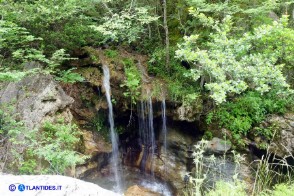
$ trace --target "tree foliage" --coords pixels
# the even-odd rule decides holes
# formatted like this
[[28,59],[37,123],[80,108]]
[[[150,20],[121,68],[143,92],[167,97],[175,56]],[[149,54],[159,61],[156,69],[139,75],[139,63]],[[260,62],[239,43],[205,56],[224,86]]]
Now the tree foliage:
[[186,60],[193,65],[189,75],[196,81],[201,77],[206,77],[206,87],[211,93],[211,97],[219,104],[225,101],[228,95],[239,94],[249,89],[264,93],[276,88],[286,91],[289,87],[283,74],[283,67],[286,66],[280,62],[284,60],[284,52],[294,54],[294,49],[291,45],[276,47],[277,43],[271,43],[263,41],[279,35],[282,39],[290,31],[294,34],[292,29],[287,28],[287,18],[285,15],[279,22],[275,22],[271,25],[265,25],[255,28],[253,32],[244,33],[242,37],[235,37],[230,33],[232,26],[231,16],[227,16],[220,24],[216,21],[201,14],[200,17],[207,25],[210,25],[216,31],[210,35],[210,40],[207,44],[207,48],[203,49],[198,47],[197,41],[198,35],[193,35],[184,37],[184,41],[176,52],[177,57],[181,59]]
[[111,8],[107,7],[109,9],[107,14],[102,18],[102,24],[98,25],[92,25],[91,27],[102,34],[104,37],[104,42],[119,42],[126,41],[129,43],[133,42],[140,38],[141,34],[146,30],[146,25],[157,20],[159,17],[152,16],[148,13],[148,9],[145,7],[132,7],[126,8],[122,10],[118,13],[115,13]]

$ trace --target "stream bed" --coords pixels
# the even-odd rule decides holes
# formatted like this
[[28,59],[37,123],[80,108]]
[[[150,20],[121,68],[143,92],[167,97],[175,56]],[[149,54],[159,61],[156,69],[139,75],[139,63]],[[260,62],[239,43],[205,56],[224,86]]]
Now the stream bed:
[[[124,192],[130,187],[134,185],[137,185],[142,187],[147,188],[147,189],[160,194],[164,196],[172,196],[173,194],[172,190],[168,184],[148,174],[146,174],[137,169],[126,167],[124,167],[122,172],[121,170],[122,178],[122,191]],[[115,179],[113,175],[103,176],[98,171],[97,173],[93,173],[87,177],[82,180],[84,180],[98,185],[103,188],[114,191],[116,190],[116,183]]]

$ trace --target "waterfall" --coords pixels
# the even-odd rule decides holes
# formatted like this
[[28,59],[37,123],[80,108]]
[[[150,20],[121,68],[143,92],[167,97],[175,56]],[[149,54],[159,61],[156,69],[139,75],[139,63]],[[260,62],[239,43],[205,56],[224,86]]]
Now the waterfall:
[[161,106],[162,108],[162,127],[163,141],[164,151],[164,155],[167,156],[167,140],[166,142],[167,134],[166,119],[166,107],[165,98],[163,98]]
[[150,131],[149,129],[150,134],[149,136],[149,140],[151,144],[151,149],[149,148],[151,163],[151,173],[153,177],[154,175],[154,161],[155,145],[155,138],[154,134],[153,119],[153,115],[152,100],[150,95],[149,100],[149,109],[148,113],[149,121],[149,125]]
[[121,192],[122,191],[121,186],[121,176],[119,170],[120,165],[119,162],[119,157],[118,142],[118,138],[117,134],[114,129],[113,109],[111,100],[110,89],[110,75],[108,66],[104,65],[103,66],[103,72],[104,76],[103,81],[103,85],[105,89],[106,96],[109,110],[109,116],[108,114],[109,119],[110,129],[111,134],[112,150],[112,158],[111,158],[113,169],[115,176],[116,183],[117,185],[116,190],[117,188],[117,192]]
[[140,140],[142,143],[142,151],[144,151],[144,157],[141,164],[141,169],[145,168],[146,170],[146,164],[150,164],[149,167],[151,174],[154,175],[154,160],[155,148],[156,148],[154,131],[153,120],[153,115],[152,100],[151,95],[147,101],[145,101],[141,100],[141,102],[138,106],[139,127],[139,132]]

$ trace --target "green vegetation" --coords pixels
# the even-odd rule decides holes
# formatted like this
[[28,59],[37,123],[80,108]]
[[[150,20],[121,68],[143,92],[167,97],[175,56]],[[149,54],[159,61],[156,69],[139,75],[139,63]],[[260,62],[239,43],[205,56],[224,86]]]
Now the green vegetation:
[[17,173],[26,174],[64,174],[67,169],[83,162],[87,157],[78,153],[74,150],[80,139],[80,133],[76,125],[66,124],[61,120],[53,124],[49,122],[44,123],[41,133],[37,133],[37,130],[30,130],[25,127],[23,123],[15,120],[16,116],[11,116],[8,108],[6,107],[0,111],[0,122],[1,138],[8,138],[7,142],[4,139],[2,145],[6,146],[7,150],[5,155],[11,161],[7,167],[8,169],[13,170]]
[[[65,124],[64,125],[63,120],[61,120],[55,124],[49,122],[45,122],[42,128],[43,129],[42,134],[35,138],[36,140],[32,142],[36,145],[31,147],[34,154],[40,158],[48,162],[50,165],[47,170],[48,173],[60,174],[64,174],[65,170],[69,167],[75,166],[77,164],[83,163],[86,157],[78,154],[75,150],[75,145],[79,142],[80,134],[81,134],[78,129],[77,125]],[[42,172],[47,171],[43,169]]]
[[115,50],[108,49],[106,50],[105,51],[105,55],[110,58],[113,59],[117,58],[118,56],[118,52]]
[[[287,91],[289,86],[286,82],[286,78],[282,75],[283,65],[279,61],[282,57],[283,53],[286,49],[281,50],[277,47],[269,45],[269,42],[261,42],[259,41],[278,34],[283,37],[284,31],[288,31],[286,17],[282,18],[280,22],[274,22],[273,25],[265,25],[254,29],[253,33],[244,33],[242,38],[231,38],[230,32],[232,27],[231,17],[227,16],[221,24],[213,21],[208,22],[216,32],[210,35],[210,40],[204,50],[197,47],[197,41],[198,35],[194,35],[184,38],[184,43],[180,45],[180,49],[176,51],[177,57],[186,60],[195,66],[191,71],[190,75],[196,82],[200,77],[204,77],[207,82],[204,87],[211,92],[211,96],[217,104],[223,103],[226,99],[228,95],[234,95],[239,94],[247,90],[254,90],[262,94],[276,88],[282,91]],[[294,34],[294,30],[290,31]],[[292,53],[294,49],[291,47]],[[200,17],[206,17],[202,15]]]
[[[269,163],[270,156],[263,157],[261,160],[256,160],[257,166],[255,169],[255,173],[256,177],[253,185],[244,183],[240,179],[238,171],[240,166],[244,159],[245,158],[233,151],[235,168],[234,173],[231,179],[224,181],[217,181],[212,186],[206,179],[212,176],[207,175],[212,172],[209,171],[213,169],[213,174],[222,176],[222,171],[220,170],[214,173],[214,167],[218,168],[218,164],[224,165],[226,163],[219,160],[215,165],[216,159],[214,156],[207,157],[204,153],[207,145],[207,141],[203,140],[196,145],[193,153],[194,159],[195,169],[193,173],[189,175],[189,181],[183,193],[187,196],[196,196],[207,195],[211,196],[228,195],[236,196],[255,195],[259,196],[274,195],[288,195],[293,189],[293,175],[292,177],[293,165],[288,165],[285,159],[275,159],[279,162],[273,163]],[[289,169],[287,173],[285,173],[278,168],[285,167]],[[223,154],[225,160],[227,155]]]
[[131,98],[131,102],[132,104],[136,104],[136,99],[137,101],[140,94],[140,89],[141,77],[136,65],[134,63],[132,59],[125,59],[121,62],[124,64],[124,68],[126,79],[122,85],[120,86],[123,87],[127,87],[127,89],[124,93],[123,92],[124,96],[129,97]]
[[243,157],[237,153],[233,152],[235,168],[234,173],[231,180],[229,178],[229,182],[217,181],[214,185],[209,184],[209,180],[214,180],[208,178],[218,179],[218,177],[223,175],[222,171],[220,168],[226,164],[226,158],[224,153],[223,160],[218,160],[213,154],[209,157],[205,155],[205,151],[207,147],[208,141],[202,139],[195,147],[193,155],[194,159],[195,169],[192,174],[189,174],[189,181],[184,191],[184,195],[188,196],[209,195],[213,196],[214,195],[221,195],[225,194],[236,195],[246,195],[245,187],[246,188],[245,184],[241,182],[238,178],[238,174],[237,172],[240,167],[241,162],[243,161]]
[[[270,127],[257,127],[269,114],[283,114],[294,110],[293,90],[294,84],[294,2],[290,0],[232,0],[228,1],[202,0],[171,0],[167,1],[155,0],[149,1],[137,0],[3,0],[0,3],[0,82],[18,81],[32,74],[51,74],[57,82],[68,83],[83,82],[84,78],[79,74],[82,66],[94,66],[98,73],[95,82],[100,86],[99,79],[102,74],[100,54],[101,49],[105,56],[115,62],[114,71],[124,71],[125,76],[120,85],[123,96],[130,100],[131,110],[141,97],[143,83],[154,88],[152,94],[157,97],[164,92],[167,100],[177,107],[182,106],[201,119],[206,119],[207,130],[226,128],[231,142],[244,147],[246,137],[250,135],[264,138],[269,142],[278,131],[274,125]],[[43,168],[43,173],[64,173],[65,168],[82,162],[84,158],[74,150],[80,134],[76,126],[59,122],[50,123],[46,122],[40,130],[27,130],[23,124],[8,115],[6,111],[0,110],[0,127],[1,139],[8,138],[13,144],[25,149],[22,153],[16,149],[10,149],[15,159],[11,166],[16,166],[21,173],[35,173],[39,167]],[[232,194],[244,192],[242,183],[234,181],[233,186],[222,181],[216,185],[215,190],[206,194],[217,195],[232,189]],[[133,53],[147,55],[148,65],[141,65],[147,68],[147,73],[140,69],[135,59],[129,56]],[[103,118],[92,118],[90,127],[100,132],[103,131]],[[201,186],[205,177],[200,172],[193,183],[195,187]],[[278,194],[289,185],[278,185],[270,194]],[[271,189],[272,183],[256,183],[260,194],[263,186]],[[213,131],[206,131],[204,137],[208,139],[214,137]],[[142,74],[149,74],[150,81],[142,81]],[[112,101],[118,105],[120,98],[113,97]],[[260,143],[259,148],[266,148],[267,143]],[[89,71],[86,86],[93,74]],[[81,60],[83,65],[77,65],[76,60]],[[87,103],[89,108],[94,106],[91,101]],[[202,191],[198,188],[193,191],[197,194]],[[123,57],[121,53],[128,53],[127,57]],[[86,51],[85,55],[80,51]],[[123,64],[122,70],[119,64]]]
[[[242,96],[235,99],[229,102],[225,103],[218,107],[213,111],[208,114],[206,121],[208,124],[213,123],[217,123],[220,128],[224,127],[231,131],[234,141],[238,142],[238,144],[244,145],[242,140],[242,136],[246,136],[252,128],[263,120],[264,120],[267,114],[274,114],[272,113],[282,114],[287,111],[287,107],[293,103],[292,99],[286,96],[280,95],[280,96],[274,91],[271,93],[261,95],[257,92],[247,92]],[[272,139],[274,132],[267,129],[263,129],[257,128],[254,133],[255,135],[264,136],[269,139]]]

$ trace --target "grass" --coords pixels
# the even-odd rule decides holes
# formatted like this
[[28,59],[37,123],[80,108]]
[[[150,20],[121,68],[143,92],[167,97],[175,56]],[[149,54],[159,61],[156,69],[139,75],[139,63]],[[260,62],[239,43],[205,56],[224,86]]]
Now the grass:
[[[268,148],[266,155],[259,160],[255,160],[251,164],[255,174],[255,180],[251,188],[238,178],[238,170],[243,159],[241,155],[233,152],[234,157],[234,161],[236,165],[234,174],[231,180],[225,180],[221,178],[211,186],[211,182],[209,185],[208,173],[212,169],[214,174],[219,172],[218,176],[222,177],[221,170],[214,172],[217,167],[225,162],[216,162],[214,156],[210,157],[208,162],[204,154],[207,142],[203,140],[195,146],[195,151],[193,154],[194,158],[195,170],[189,175],[189,181],[182,193],[186,196],[202,196],[200,195],[217,196],[223,195],[230,196],[241,196],[245,195],[256,196],[264,196],[273,195],[277,196],[290,195],[294,195],[294,188],[293,175],[294,166],[288,164],[286,158],[278,158],[275,154],[270,154]],[[287,158],[294,158],[291,153]],[[222,158],[226,159],[225,154]]]

